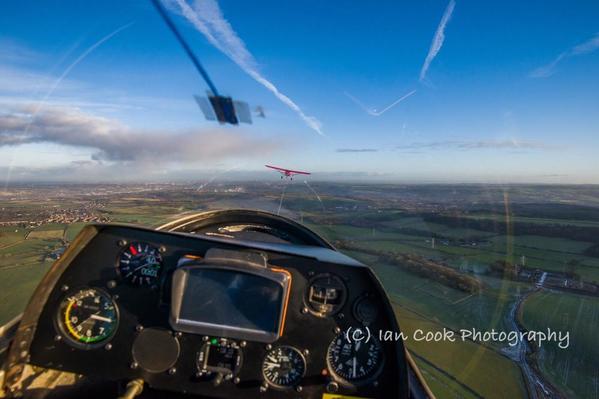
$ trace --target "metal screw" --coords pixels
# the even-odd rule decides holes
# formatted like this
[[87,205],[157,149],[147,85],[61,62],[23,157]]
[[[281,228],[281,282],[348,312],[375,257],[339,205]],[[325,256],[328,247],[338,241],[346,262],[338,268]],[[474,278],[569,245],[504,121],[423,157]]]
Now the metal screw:
[[159,252],[163,253],[166,252],[166,247],[162,246],[159,247]]
[[339,313],[338,316],[339,319],[343,319],[345,317],[343,313]]
[[334,328],[334,332],[335,334],[339,334],[341,331],[341,330],[338,326]]
[[55,342],[56,340],[57,342],[62,340],[62,336],[60,335],[56,335],[54,338]]
[[182,335],[182,333],[180,332],[175,332],[174,335],[176,338],[180,338]]
[[308,356],[310,353],[309,349],[304,349],[303,354],[305,355],[303,356]]
[[235,377],[233,380],[234,385],[235,384],[238,384],[240,382],[240,378],[239,377]]
[[268,386],[265,382],[262,386],[261,384],[259,391],[260,389],[260,392],[266,392],[268,388]]
[[140,324],[138,324],[135,328],[137,332],[139,332],[143,331],[144,327]]
[[203,336],[202,339],[204,342],[208,341],[209,339],[209,337],[207,336]]
[[173,375],[176,374],[176,370],[177,371],[175,367],[173,367],[169,369],[168,372],[169,375]]
[[108,351],[112,349],[112,344],[108,343],[107,343],[104,348]]
[[302,386],[298,386],[295,388],[298,393],[302,392],[303,388]]
[[240,347],[242,348],[246,347],[247,343],[246,341],[241,341],[240,343]]
[[338,391],[339,385],[335,382],[332,381],[328,383],[326,387],[327,392],[334,393]]
[[272,345],[271,344],[267,344],[266,346],[266,350],[271,350],[272,349]]
[[137,362],[132,362],[130,366],[131,369],[137,369],[139,365],[138,364]]
[[301,310],[302,313],[304,314],[308,313],[309,309],[307,307],[303,307]]
[[107,286],[110,290],[111,289],[115,288],[117,284],[115,280],[111,280],[107,282]]
[[68,291],[69,289],[68,285],[62,285],[61,290],[64,292]]
[[122,247],[127,245],[127,241],[125,240],[119,240],[117,243],[117,245]]

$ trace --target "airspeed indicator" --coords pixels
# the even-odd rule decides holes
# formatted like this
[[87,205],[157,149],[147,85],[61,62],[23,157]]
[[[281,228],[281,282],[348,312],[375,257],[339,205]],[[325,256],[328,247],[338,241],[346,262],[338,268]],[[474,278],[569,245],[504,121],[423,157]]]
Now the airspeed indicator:
[[301,352],[295,348],[290,346],[280,346],[270,350],[266,355],[263,361],[262,366],[263,375],[266,381],[271,385],[277,388],[287,388],[296,386],[300,382],[304,375],[306,370],[306,364],[305,359]]

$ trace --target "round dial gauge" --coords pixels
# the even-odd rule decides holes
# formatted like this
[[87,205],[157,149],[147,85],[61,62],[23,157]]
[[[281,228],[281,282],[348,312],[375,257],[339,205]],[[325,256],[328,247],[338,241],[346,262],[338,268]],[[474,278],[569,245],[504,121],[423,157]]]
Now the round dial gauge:
[[369,325],[375,321],[378,315],[378,310],[379,308],[372,298],[368,296],[362,296],[355,302],[354,307],[354,314],[357,320],[358,320],[365,325]]
[[266,381],[272,386],[280,388],[286,388],[296,386],[304,376],[306,369],[306,362],[304,357],[300,351],[290,346],[279,346],[268,351],[262,364],[263,375]]
[[367,382],[378,375],[382,369],[383,363],[383,355],[381,345],[373,336],[366,343],[366,340],[348,342],[343,334],[339,334],[331,343],[328,349],[327,356],[327,364],[332,374],[347,382],[360,384]]
[[118,310],[115,304],[109,295],[99,289],[83,289],[73,294],[66,297],[61,303],[59,310],[57,321],[61,331],[72,343],[86,348],[90,348],[103,344],[111,338],[116,331],[118,323]]
[[330,274],[321,274],[310,280],[308,289],[305,295],[305,300],[309,310],[313,314],[320,317],[330,316],[338,312],[342,308],[345,303],[347,292],[345,285],[340,277]]
[[119,257],[117,266],[120,276],[128,282],[134,285],[152,285],[156,283],[162,266],[162,257],[160,252],[157,248],[146,243],[133,242],[126,246]]

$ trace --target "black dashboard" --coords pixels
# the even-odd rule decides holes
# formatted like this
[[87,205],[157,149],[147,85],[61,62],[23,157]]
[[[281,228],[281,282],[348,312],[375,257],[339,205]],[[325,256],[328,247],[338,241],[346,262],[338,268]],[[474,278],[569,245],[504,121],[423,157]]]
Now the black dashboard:
[[379,342],[378,331],[399,331],[393,312],[380,283],[369,268],[329,248],[281,243],[254,242],[161,231],[121,225],[96,225],[86,227],[41,283],[28,308],[30,323],[24,322],[23,340],[27,363],[40,367],[72,372],[104,381],[129,381],[140,377],[151,390],[213,398],[341,398],[345,395],[362,398],[405,398],[408,391],[405,353],[402,342]]

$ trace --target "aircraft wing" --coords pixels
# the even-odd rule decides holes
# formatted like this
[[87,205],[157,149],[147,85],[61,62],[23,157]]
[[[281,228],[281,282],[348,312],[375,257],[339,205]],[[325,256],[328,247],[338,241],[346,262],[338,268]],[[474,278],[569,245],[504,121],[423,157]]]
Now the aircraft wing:
[[288,170],[287,172],[292,174],[303,175],[311,175],[311,173],[309,172],[300,171]]
[[276,170],[283,173],[291,174],[295,174],[310,175],[311,173],[309,172],[292,170],[278,167],[270,165],[264,165],[268,168]]

